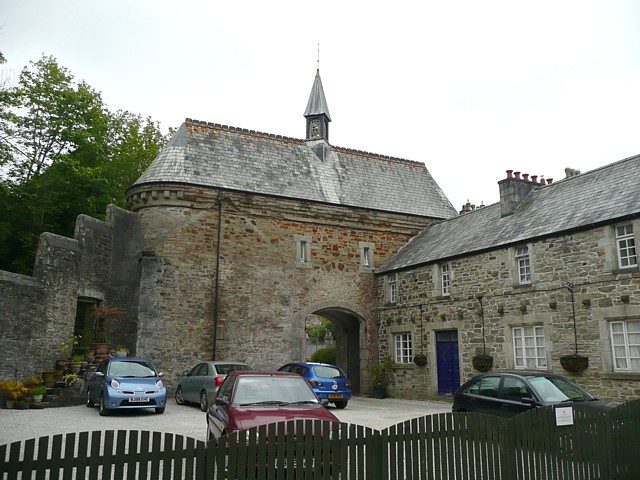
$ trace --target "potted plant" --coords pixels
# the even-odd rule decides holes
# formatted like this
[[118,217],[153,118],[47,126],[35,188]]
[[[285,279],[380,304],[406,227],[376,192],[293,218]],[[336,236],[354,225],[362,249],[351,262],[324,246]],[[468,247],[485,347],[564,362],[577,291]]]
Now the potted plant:
[[377,362],[368,367],[368,371],[371,377],[372,385],[372,394],[373,398],[383,399],[388,396],[387,388],[390,382],[393,371],[392,366],[392,360],[390,356],[385,356]]
[[112,306],[107,305],[103,306],[94,306],[90,312],[90,316],[94,321],[94,327],[93,338],[94,342],[90,347],[95,351],[96,356],[108,354],[109,349],[109,345],[107,341],[106,328],[106,322],[110,319],[122,320],[123,314],[119,308]]
[[560,362],[562,367],[567,371],[573,373],[578,373],[588,368],[589,364],[589,360],[587,356],[580,355],[577,353],[574,354],[566,355],[560,357]]
[[33,398],[34,403],[40,403],[46,393],[46,387],[43,385],[39,385],[30,388],[30,394]]
[[126,345],[122,344],[119,344],[116,348],[114,354],[115,352],[115,356],[120,357],[126,357],[128,353],[128,349]]
[[22,401],[29,393],[29,389],[21,382],[13,380],[7,380],[0,382],[0,389],[6,396],[6,408],[14,408],[16,404]]
[[418,353],[420,354],[416,354],[413,358],[413,360],[416,365],[421,367],[426,365],[428,360],[426,355],[423,353]]
[[472,357],[472,363],[474,368],[480,372],[487,372],[492,368],[493,364],[493,357],[485,353],[479,354]]
[[84,359],[81,355],[73,355],[71,358],[71,362],[70,366],[72,374],[73,373],[79,373],[80,370]]
[[45,387],[48,388],[54,388],[58,377],[59,377],[58,373],[54,371],[43,371],[42,374],[42,379]]

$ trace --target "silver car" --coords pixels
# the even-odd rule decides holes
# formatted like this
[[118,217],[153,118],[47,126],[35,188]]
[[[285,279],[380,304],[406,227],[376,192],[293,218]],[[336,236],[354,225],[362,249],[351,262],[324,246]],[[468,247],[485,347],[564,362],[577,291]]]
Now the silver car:
[[200,404],[200,408],[203,412],[207,411],[209,405],[209,401],[217,391],[218,387],[222,384],[228,373],[238,370],[253,370],[250,366],[244,363],[228,361],[210,361],[197,364],[188,372],[184,372],[183,376],[178,385],[175,395],[176,404],[181,405],[191,402]]

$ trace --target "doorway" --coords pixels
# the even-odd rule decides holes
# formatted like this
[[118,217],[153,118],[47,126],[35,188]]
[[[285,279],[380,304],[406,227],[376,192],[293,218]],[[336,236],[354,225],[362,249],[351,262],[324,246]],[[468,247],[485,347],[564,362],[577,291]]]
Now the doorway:
[[438,383],[438,395],[452,395],[460,385],[459,355],[458,338],[458,330],[445,330],[436,332],[436,355]]

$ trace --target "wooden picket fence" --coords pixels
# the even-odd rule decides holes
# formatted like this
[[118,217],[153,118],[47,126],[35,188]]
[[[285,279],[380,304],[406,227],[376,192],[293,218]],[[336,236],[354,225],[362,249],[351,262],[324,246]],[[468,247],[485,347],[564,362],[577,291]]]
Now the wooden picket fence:
[[608,412],[598,412],[580,405],[574,407],[573,425],[557,426],[554,407],[535,409],[508,420],[496,417],[466,413],[445,413],[410,420],[380,431],[356,425],[309,421],[295,421],[264,426],[227,436],[217,444],[166,433],[142,431],[95,431],[45,437],[0,446],[0,480],[27,479],[116,479],[209,479],[284,480],[289,479],[406,480],[636,480],[640,478],[640,399],[622,405]]

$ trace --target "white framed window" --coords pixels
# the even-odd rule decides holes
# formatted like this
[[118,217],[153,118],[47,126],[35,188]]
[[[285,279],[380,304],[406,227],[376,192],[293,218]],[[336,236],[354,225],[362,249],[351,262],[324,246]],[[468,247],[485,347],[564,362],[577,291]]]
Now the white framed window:
[[405,364],[412,363],[413,359],[412,352],[412,336],[410,332],[406,332],[402,333],[398,333],[394,334],[395,354],[395,363],[400,363]]
[[527,245],[517,246],[515,256],[517,265],[518,275],[518,280],[520,284],[531,284],[531,272],[530,259]]
[[390,303],[396,303],[398,298],[397,275],[398,274],[393,274],[388,277],[388,298]]
[[610,322],[610,327],[613,363],[614,371],[623,372],[640,372],[640,320],[628,320],[626,321],[614,321]]
[[633,232],[633,225],[630,223],[628,224],[616,226],[616,241],[618,256],[618,264],[621,269],[625,268],[636,267],[638,266],[635,243],[635,240]]
[[440,272],[441,288],[441,292],[442,296],[450,296],[450,288],[451,276],[450,265],[449,261],[444,263],[440,264]]
[[512,331],[513,333],[514,365],[516,369],[532,368],[539,369],[547,369],[546,349],[543,326],[526,326],[524,327],[514,327]]

